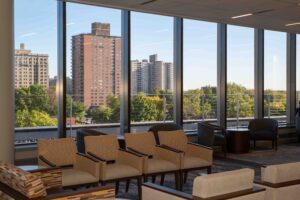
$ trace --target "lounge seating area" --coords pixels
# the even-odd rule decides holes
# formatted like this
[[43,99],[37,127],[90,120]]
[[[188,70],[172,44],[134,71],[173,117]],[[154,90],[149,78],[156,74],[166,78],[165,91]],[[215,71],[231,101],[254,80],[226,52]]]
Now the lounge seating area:
[[108,0],[0,0],[0,200],[300,200],[300,0]]

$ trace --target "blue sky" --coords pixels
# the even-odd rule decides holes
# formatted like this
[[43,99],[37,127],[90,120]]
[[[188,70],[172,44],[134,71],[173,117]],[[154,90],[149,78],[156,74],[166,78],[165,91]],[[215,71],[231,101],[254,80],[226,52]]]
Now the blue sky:
[[[56,0],[15,0],[15,45],[18,49],[21,42],[25,43],[27,48],[36,53],[45,53],[49,55],[49,72],[51,78],[57,74],[57,9]],[[193,20],[184,20],[184,89],[192,89],[199,88],[206,85],[216,86],[216,54],[217,46],[216,39],[217,27],[215,23],[204,22]],[[173,62],[173,17],[162,16],[132,12],[132,40],[132,59],[147,59],[150,54],[158,53],[159,59],[168,62]],[[253,29],[234,26],[228,26],[228,82],[235,82],[250,88],[254,88],[254,48]],[[67,5],[67,36],[68,76],[71,76],[71,48],[70,44],[72,35],[90,32],[92,22],[103,22],[111,24],[111,35],[121,36],[121,11],[112,9],[69,3]],[[286,34],[278,32],[266,31],[265,40],[265,87],[268,88],[285,90],[286,71],[285,67],[286,63],[286,55],[285,51],[286,39]],[[300,37],[298,36],[297,46],[300,50]],[[296,55],[300,61],[300,52]],[[300,69],[297,73],[300,77]],[[300,82],[296,85],[300,88]]]

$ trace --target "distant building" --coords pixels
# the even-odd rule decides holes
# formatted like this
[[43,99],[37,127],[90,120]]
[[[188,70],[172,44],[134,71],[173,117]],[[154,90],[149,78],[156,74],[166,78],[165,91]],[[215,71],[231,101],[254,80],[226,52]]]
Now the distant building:
[[166,90],[173,91],[174,87],[174,71],[173,64],[161,61],[158,60],[157,54],[149,55],[149,62],[146,60],[141,61],[135,60],[131,61],[131,93],[136,94],[140,92],[143,92],[148,94],[152,94],[155,89],[162,90]]
[[80,34],[72,37],[72,86],[73,94],[75,99],[84,103],[87,108],[106,105],[107,96],[111,94],[116,95],[120,95],[121,56],[121,38],[119,37],[110,35],[110,24],[98,23],[92,23],[92,32],[87,34]]
[[42,85],[46,90],[49,86],[49,82],[48,71],[49,66],[48,61],[48,55],[46,54],[42,54],[32,53],[31,50],[26,50],[25,48],[25,44],[21,43],[20,45],[20,49],[16,49],[15,52],[15,88],[26,87],[28,87],[35,84]]

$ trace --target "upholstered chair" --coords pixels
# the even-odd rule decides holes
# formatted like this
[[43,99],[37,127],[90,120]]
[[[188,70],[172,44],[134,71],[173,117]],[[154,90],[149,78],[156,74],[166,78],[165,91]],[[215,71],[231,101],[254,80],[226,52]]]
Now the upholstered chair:
[[290,163],[275,165],[263,166],[261,169],[261,181],[254,181],[259,186],[266,188],[266,200],[294,200],[299,199],[300,195],[300,162],[296,162],[294,163]]
[[214,199],[219,200],[269,200],[265,198],[266,192],[264,188],[254,186],[253,182],[254,178],[254,171],[251,169],[243,169],[232,171],[212,174],[205,176],[199,176],[194,179],[192,195],[185,193],[173,190],[172,189],[150,183],[143,184],[142,188],[143,196],[142,200],[153,200],[151,199],[161,200],[165,199],[172,200],[193,200],[197,199],[206,200],[210,200]]
[[[161,146],[168,148],[171,150],[179,151],[181,156],[180,166],[181,176],[181,186],[187,179],[188,171],[204,169],[207,169],[207,173],[211,173],[211,168],[213,161],[213,152],[212,148],[197,144],[188,142],[188,139],[183,130],[179,130],[177,131],[159,131],[158,134]],[[183,178],[184,175],[184,180]]]
[[99,177],[99,165],[98,161],[89,156],[83,154],[77,153],[75,141],[71,138],[64,138],[60,139],[42,139],[38,140],[38,161],[39,165],[49,167],[62,167],[62,187],[75,187],[85,185],[98,185]]
[[58,188],[46,188],[41,177],[39,175],[30,173],[19,168],[11,164],[0,161],[0,200],[29,200],[31,199],[38,200],[36,199],[43,200],[80,199],[93,200],[95,199],[114,198],[114,189],[110,187],[102,188],[104,187],[96,187],[89,189],[83,189],[79,191],[65,190]]
[[272,119],[264,118],[266,119],[254,119],[249,122],[249,124],[248,128],[250,132],[250,140],[253,140],[254,142],[254,149],[256,146],[256,141],[263,140],[267,140],[272,141],[272,148],[276,148],[275,149],[277,152],[278,134],[278,123],[276,120]]
[[154,125],[147,131],[152,132],[153,132],[155,137],[156,143],[159,144],[160,144],[159,139],[158,132],[161,131],[169,131],[182,130],[183,128],[181,126],[174,123],[165,123],[161,124]]
[[127,150],[138,154],[143,156],[143,173],[144,181],[146,181],[148,177],[152,176],[153,183],[155,180],[154,176],[158,175],[162,175],[161,182],[161,186],[164,182],[164,178],[165,174],[171,173],[175,175],[175,184],[177,189],[179,189],[179,181],[180,159],[180,154],[163,147],[156,145],[154,134],[151,132],[147,132],[143,133],[125,133],[125,142]]
[[139,155],[133,153],[119,148],[119,144],[116,135],[101,135],[99,136],[88,136],[84,138],[85,142],[85,149],[87,154],[94,157],[98,160],[100,164],[99,173],[99,179],[102,184],[109,182],[116,182],[116,193],[118,193],[119,182],[125,180],[136,179],[138,184],[138,191],[141,196],[141,181],[143,169],[143,157]]

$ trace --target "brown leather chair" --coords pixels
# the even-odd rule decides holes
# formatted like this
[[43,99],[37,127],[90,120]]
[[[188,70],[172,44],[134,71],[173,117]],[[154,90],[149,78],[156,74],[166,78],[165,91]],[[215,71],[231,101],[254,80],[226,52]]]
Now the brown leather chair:
[[98,136],[88,136],[84,138],[85,142],[85,149],[87,154],[93,157],[98,160],[100,164],[99,171],[99,181],[103,184],[110,182],[116,182],[116,195],[118,192],[119,182],[124,180],[127,181],[131,179],[136,179],[138,184],[138,188],[139,196],[141,196],[141,183],[143,168],[143,157],[139,155],[133,153],[119,148],[119,144],[116,135],[102,135]]
[[143,156],[143,173],[144,181],[146,181],[149,176],[152,176],[153,182],[155,181],[155,175],[162,175],[161,184],[162,186],[164,182],[164,178],[165,174],[170,174],[170,173],[175,175],[175,181],[176,189],[179,189],[179,182],[180,158],[180,154],[157,145],[156,144],[154,134],[151,132],[147,132],[143,133],[125,133],[125,139],[126,149],[135,153],[139,154]]
[[[181,157],[181,164],[180,169],[181,173],[181,187],[183,184],[183,182],[186,182],[188,171],[204,169],[207,169],[207,173],[210,174],[213,161],[213,152],[212,148],[205,146],[193,143],[188,142],[188,138],[185,134],[183,130],[176,131],[159,131],[158,133],[161,146],[174,150],[180,153]],[[184,180],[182,179],[184,174]]]
[[99,178],[99,165],[98,161],[90,157],[80,153],[77,153],[77,150],[75,142],[72,138],[63,138],[59,139],[42,139],[38,140],[38,161],[39,165],[43,166],[52,167],[62,167],[62,187],[78,187],[84,185],[93,185],[98,184]]

